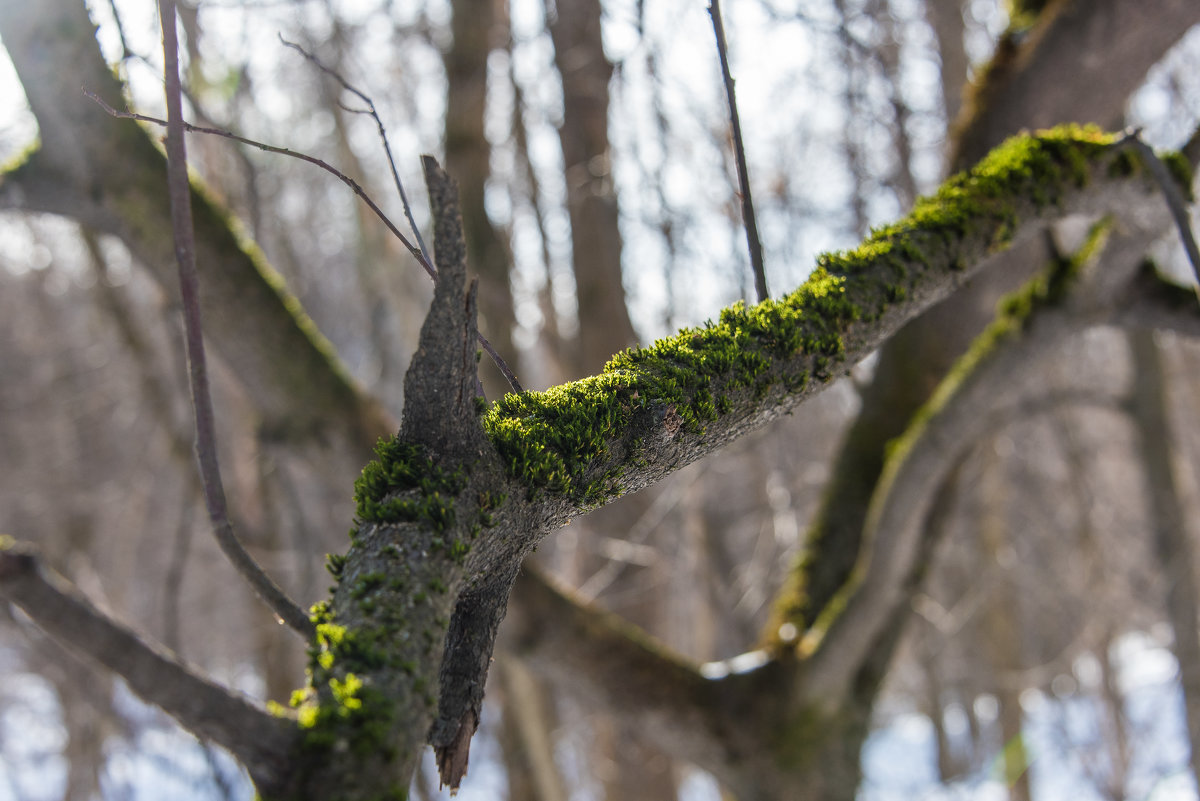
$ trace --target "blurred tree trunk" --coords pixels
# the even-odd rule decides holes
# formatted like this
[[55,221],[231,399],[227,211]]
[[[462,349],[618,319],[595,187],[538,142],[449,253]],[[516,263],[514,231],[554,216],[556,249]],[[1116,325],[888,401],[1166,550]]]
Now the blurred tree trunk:
[[[1000,676],[995,688],[999,709],[1001,760],[1004,781],[1011,801],[1030,801],[1029,764],[1023,737],[1023,716],[1020,698],[1022,689],[1011,680],[1023,667],[1019,597],[1015,592],[1014,577],[1006,576],[1000,583],[989,601],[985,619],[989,660]],[[979,491],[981,504],[979,526],[985,557],[990,564],[1015,567],[1015,557],[1005,554],[1013,548],[1008,531],[1006,465],[991,451],[987,456]]]
[[636,337],[625,303],[621,269],[622,242],[618,224],[618,205],[613,182],[608,131],[609,83],[613,69],[604,52],[601,33],[601,8],[599,0],[561,0],[551,14],[550,30],[555,50],[555,63],[562,81],[563,119],[558,132],[563,153],[579,322],[579,356],[574,366],[577,376],[597,372],[613,354],[635,343]]
[[1200,751],[1200,623],[1197,610],[1198,596],[1195,577],[1195,558],[1172,460],[1172,434],[1169,420],[1166,379],[1160,350],[1152,331],[1130,332],[1129,342],[1134,362],[1133,399],[1149,493],[1149,506],[1155,551],[1160,561],[1166,596],[1166,611],[1174,633],[1173,650],[1179,666],[1191,752],[1191,769],[1200,787],[1200,775],[1197,771]]
[[[550,14],[549,27],[562,86],[563,114],[559,135],[563,156],[579,324],[575,358],[568,372],[573,377],[597,372],[613,354],[637,342],[626,305],[621,272],[622,241],[620,232],[618,202],[613,181],[608,126],[609,86],[613,69],[603,50],[600,0],[559,0]],[[612,764],[602,780],[606,799],[629,801],[673,798],[676,791],[671,759],[642,741],[620,719],[598,716],[595,724],[597,761]],[[589,517],[586,528],[593,543],[601,536],[623,532],[641,515],[654,493],[643,493]],[[658,629],[663,606],[662,583],[646,577],[659,569],[653,566],[639,570],[633,581],[648,582],[637,603],[622,606],[622,615],[652,632]],[[598,566],[585,547],[579,555],[585,562],[576,567],[585,573]]]
[[[512,341],[515,318],[509,275],[511,259],[508,242],[492,223],[487,213],[485,199],[487,183],[491,174],[491,147],[486,135],[488,84],[488,58],[493,49],[507,41],[504,0],[453,0],[451,27],[453,42],[443,57],[447,79],[446,110],[444,134],[445,168],[458,184],[469,266],[479,275],[479,296],[480,330],[512,368],[516,357]],[[508,391],[508,384],[485,358],[481,372],[488,398],[496,398]]]
[[550,707],[547,689],[520,660],[503,657],[497,661],[496,679],[500,689],[499,698],[503,704],[503,725],[499,736],[506,766],[509,801],[567,801],[568,794],[555,760],[555,715]]
[[968,61],[965,48],[964,35],[963,0],[926,0],[924,5],[926,18],[935,36],[940,60],[940,71],[943,106],[947,124],[957,119],[961,111],[963,91],[968,78]]

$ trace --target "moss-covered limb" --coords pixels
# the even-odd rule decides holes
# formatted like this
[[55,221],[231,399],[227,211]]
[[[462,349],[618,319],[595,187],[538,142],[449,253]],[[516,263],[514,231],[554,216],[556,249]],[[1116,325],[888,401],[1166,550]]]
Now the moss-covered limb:
[[363,523],[355,533],[355,544],[346,558],[330,564],[338,581],[331,598],[312,609],[318,636],[310,651],[309,685],[293,697],[302,738],[291,755],[294,769],[290,785],[277,797],[300,799],[335,798],[351,801],[389,797],[404,798],[436,711],[438,672],[446,630],[464,568],[439,554],[438,536],[426,520],[401,523]]
[[[81,83],[115,107],[123,107],[122,89],[102,59],[85,6],[75,0],[49,0],[27,6],[0,4],[0,31],[40,126],[41,144],[21,169],[7,174],[3,197],[25,209],[67,215],[121,239],[170,295],[177,294],[166,184],[165,159],[137,123],[112,118],[80,93]],[[324,438],[366,453],[377,437],[395,430],[394,420],[350,379],[332,350],[256,248],[242,239],[235,221],[199,189],[193,193],[198,263],[202,272],[201,297],[206,336],[246,388],[263,419],[264,432],[280,438]]]
[[789,295],[748,308],[738,305],[725,310],[717,321],[615,356],[601,374],[542,392],[506,396],[487,410],[482,423],[510,475],[535,495],[542,493],[559,502],[559,518],[602,504],[610,498],[645,485],[784,412],[846,370],[912,316],[948,294],[1018,236],[1036,230],[1038,221],[1079,209],[1117,209],[1148,194],[1146,178],[1111,169],[1121,152],[1107,135],[1072,127],[1012,139],[970,172],[951,179],[934,197],[921,200],[908,218],[881,229],[854,251],[823,256],[808,281]]
[[925,522],[937,491],[963,453],[1005,413],[1002,407],[1023,389],[1017,377],[1035,369],[1065,337],[1094,323],[1087,284],[1079,281],[1081,270],[1093,267],[1108,237],[1109,222],[1097,223],[1084,246],[1074,256],[1057,261],[1044,274],[1002,303],[997,319],[962,358],[900,440],[893,445],[866,521],[866,544],[857,574],[842,592],[842,602],[831,604],[800,648],[812,653],[799,680],[799,697],[834,708],[846,701],[859,668],[871,658],[878,658],[880,641],[892,636],[887,625],[905,606],[937,532]]
[[[377,444],[377,459],[365,468],[355,487],[356,523],[348,552],[329,561],[337,582],[331,601],[316,610],[318,639],[312,655],[309,687],[297,697],[300,724],[308,731],[298,758],[305,768],[293,792],[297,798],[369,799],[405,791],[428,736],[437,746],[443,781],[456,788],[465,767],[496,631],[503,616],[509,585],[522,560],[546,530],[519,505],[508,501],[507,479],[476,418],[475,287],[465,292],[465,248],[453,185],[431,158],[425,161],[433,215],[438,272],[433,301],[405,380],[406,408],[399,435]],[[453,675],[448,686],[440,683],[443,663]],[[446,726],[434,726],[438,710],[451,719]],[[335,756],[347,749],[356,755],[352,760]]]
[[[1031,266],[1043,263],[1051,255],[1047,248],[1048,240],[1038,237],[1025,240],[998,258],[983,280],[977,281],[956,296],[954,303],[941,304],[902,328],[881,347],[872,380],[862,396],[862,406],[839,451],[816,518],[806,534],[805,546],[776,601],[775,613],[764,631],[764,639],[786,649],[792,636],[802,635],[842,587],[858,558],[867,506],[882,470],[887,442],[902,435],[910,420],[976,334],[985,327],[984,313],[992,304],[979,301],[996,296],[1002,287],[1019,287],[1022,275],[1032,274]],[[1122,314],[1134,326],[1141,317],[1150,326],[1163,324],[1155,318],[1169,288],[1149,276],[1145,282],[1126,287],[1136,291],[1122,299]],[[1140,174],[1146,167],[1146,160],[1136,147],[1128,147],[1115,156],[1109,168],[1115,174]],[[1190,185],[1191,161],[1182,153],[1164,155],[1183,191]],[[1196,303],[1190,292],[1183,299],[1182,314],[1171,318],[1186,327],[1193,324],[1191,312]],[[1125,287],[1129,275],[1117,270],[1110,279]],[[1136,243],[1128,244],[1133,262],[1143,258]]]
[[[1111,124],[1122,117],[1125,102],[1147,73],[1192,26],[1200,22],[1200,5],[1172,0],[1154,0],[1136,5],[1120,0],[1057,0],[1046,3],[1013,3],[1018,13],[1014,27],[998,47],[996,57],[971,89],[956,128],[954,153],[950,162],[957,170],[976,161],[1006,137],[1023,128],[1046,127],[1069,121]],[[1073,76],[1071,80],[1045,80],[1047,75]],[[1080,85],[1088,85],[1088,91],[1077,91]]]
[[268,789],[278,785],[286,773],[289,748],[295,739],[294,727],[271,716],[243,698],[193,672],[162,648],[105,615],[62,577],[43,567],[35,548],[0,535],[0,598],[18,606],[48,635],[123,677],[132,691],[149,703],[155,704],[199,736],[213,740],[229,750],[245,766],[258,786]]

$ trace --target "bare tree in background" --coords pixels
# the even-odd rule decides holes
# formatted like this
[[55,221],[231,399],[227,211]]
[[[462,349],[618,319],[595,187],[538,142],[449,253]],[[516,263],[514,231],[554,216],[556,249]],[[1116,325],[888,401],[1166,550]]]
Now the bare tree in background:
[[[260,563],[312,607],[313,636],[290,639],[241,589],[199,587],[196,576],[228,570],[185,514],[198,494],[193,478],[127,497],[92,466],[120,463],[133,484],[182,459],[174,400],[165,334],[174,297],[165,162],[148,132],[77,97],[80,82],[117,109],[124,94],[101,57],[83,4],[59,0],[26,7],[0,3],[0,29],[40,129],[40,142],[5,171],[0,193],[6,208],[70,218],[99,241],[92,255],[104,264],[78,315],[55,288],[30,277],[0,298],[16,336],[3,349],[5,410],[30,411],[16,388],[36,386],[87,426],[47,442],[2,425],[5,450],[46,481],[23,479],[3,529],[40,547],[4,540],[0,592],[48,635],[108,668],[202,739],[228,748],[266,798],[397,798],[424,791],[417,763],[429,743],[447,785],[462,781],[498,631],[503,631],[505,716],[535,745],[550,713],[531,711],[530,668],[548,679],[564,703],[597,705],[667,758],[706,769],[740,799],[853,797],[873,707],[941,538],[974,536],[984,563],[1004,563],[1013,495],[1038,497],[983,459],[984,525],[940,525],[952,475],[959,496],[971,449],[1038,404],[1059,351],[1099,325],[1195,332],[1195,299],[1143,268],[1147,251],[1171,226],[1160,192],[1132,141],[1071,128],[1014,141],[855,252],[824,256],[811,279],[775,303],[727,309],[716,322],[600,364],[635,338],[624,289],[608,93],[613,66],[602,45],[600,4],[558,3],[546,25],[562,87],[561,151],[579,321],[580,381],[483,405],[476,402],[476,308],[493,340],[509,351],[514,322],[510,246],[483,201],[494,155],[484,130],[489,53],[504,47],[504,13],[497,3],[454,3],[450,39],[439,41],[450,93],[442,145],[462,198],[432,164],[427,171],[439,281],[404,383],[403,417],[362,386],[212,193],[193,192],[206,338],[219,359],[216,400],[232,421],[217,444],[241,494],[234,520]],[[1124,103],[1149,69],[1200,17],[1193,3],[1162,0],[1131,15],[1127,4],[1063,1],[1016,12],[991,69],[982,71],[956,130],[953,164],[966,168],[1019,128],[1066,122],[1119,123]],[[674,582],[650,607],[691,594],[696,610],[634,615],[640,622],[661,619],[658,641],[530,571],[517,578],[524,557],[566,521],[675,474],[680,476],[597,540],[626,565],[677,557],[698,578]],[[907,101],[899,89],[901,24],[876,2],[867,16],[847,2],[837,39],[862,79],[892,81],[886,104],[897,168],[878,182],[906,204],[912,193]],[[880,354],[809,531],[787,543],[805,472],[831,458],[823,390],[878,347]],[[1001,646],[998,683],[1019,695],[1018,674],[1062,640],[1028,636],[1020,609],[988,601],[984,637]],[[45,318],[71,325],[70,343],[120,338],[132,356],[109,362],[98,348],[62,353],[38,336]],[[329,272],[300,273],[320,242],[285,248],[306,301],[343,291]],[[946,87],[963,83],[951,3],[925,8],[945,46]],[[563,778],[543,737],[526,763],[540,799],[560,794]],[[228,689],[247,662],[265,679],[267,696],[283,703],[289,674],[301,688],[290,704],[263,705]],[[359,263],[367,314],[384,315],[396,279],[369,275]],[[795,409],[798,420],[695,468],[686,466]],[[145,559],[95,543],[98,532],[139,532]],[[350,218],[358,214],[339,193],[322,192],[305,212]],[[589,570],[590,594],[619,609],[621,584]],[[329,307],[320,326],[351,330],[364,309]],[[380,339],[401,327],[377,316],[365,326],[381,354],[400,352]],[[347,506],[350,479],[379,437],[385,439]],[[335,585],[323,594],[312,563],[328,550]],[[982,337],[1000,287],[1020,290]],[[769,566],[784,545],[800,555],[786,577]],[[1004,732],[1020,734],[1020,706],[1004,698]],[[114,283],[136,299],[129,312],[104,303]],[[96,745],[86,721],[72,727],[72,746]],[[858,117],[865,132],[873,93],[860,86]],[[1068,238],[1057,223],[1081,214],[1084,234]],[[98,720],[114,720],[106,692],[96,692]],[[132,410],[118,387],[145,382]],[[641,786],[646,798],[673,791],[669,780]],[[813,432],[807,444],[780,440],[785,429]],[[300,647],[308,648],[308,682],[297,671]],[[466,285],[467,264],[481,272],[478,291]],[[1182,181],[1194,152],[1172,160]],[[71,776],[72,792],[87,794],[89,778]],[[106,611],[138,621],[138,635]],[[667,529],[689,543],[673,552]],[[757,642],[762,649],[721,662]]]

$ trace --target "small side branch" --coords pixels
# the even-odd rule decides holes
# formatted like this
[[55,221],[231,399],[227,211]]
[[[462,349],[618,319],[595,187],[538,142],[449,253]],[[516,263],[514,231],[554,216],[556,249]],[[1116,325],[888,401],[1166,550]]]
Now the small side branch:
[[726,41],[720,8],[719,0],[711,0],[708,10],[713,24],[730,113],[745,228],[758,301],[766,300],[769,296],[766,282],[764,260],[754,210],[739,116],[735,96],[734,83],[729,66]]
[[228,513],[217,456],[215,422],[209,387],[202,330],[191,201],[191,188],[188,180],[180,82],[178,71],[178,45],[176,33],[174,0],[160,0],[159,8],[164,47],[166,94],[168,116],[166,146],[170,202],[184,318],[185,338],[196,430],[196,448],[207,507],[214,534],[222,550],[241,574],[282,621],[310,640],[315,630],[308,617],[266,574],[244,549],[234,532]]
[[[418,245],[414,245],[400,230],[356,181],[323,160],[300,152],[268,144],[241,136],[222,129],[194,125],[185,121],[182,128],[187,132],[219,136],[263,151],[295,158],[314,165],[334,176],[352,190],[410,253],[431,279],[436,281],[437,273],[432,260],[426,254],[425,247],[418,234]],[[515,374],[483,334],[477,331],[476,338],[481,348],[486,352],[509,383],[513,392],[519,393],[524,390]],[[150,116],[116,109],[92,92],[84,88],[83,93],[98,104],[111,116],[167,127],[168,121]],[[406,212],[412,222],[411,214],[405,202]]]
[[221,744],[241,760],[260,788],[269,788],[285,777],[280,774],[294,732],[293,724],[283,718],[275,718],[243,698],[192,672],[173,656],[102,613],[62,577],[44,568],[33,547],[8,540],[0,542],[0,597],[20,607],[38,627],[59,642],[92,659],[122,677],[139,697],[163,709],[194,734]]
[[346,81],[338,72],[327,66],[312,54],[299,45],[279,37],[284,46],[295,50],[316,67],[337,82],[347,91],[353,94],[366,104],[366,110],[350,109],[342,105],[345,110],[357,113],[367,113],[375,122],[388,162],[396,189],[401,200],[404,212],[420,250],[426,262],[430,260],[429,254],[414,218],[390,148],[390,143],[384,126],[373,101],[369,96]]
[[1141,139],[1140,130],[1134,130],[1126,134],[1122,142],[1131,146],[1145,159],[1147,166],[1162,192],[1178,231],[1196,279],[1200,284],[1200,249],[1191,230],[1190,219],[1187,208],[1187,202],[1179,185],[1163,161],[1150,146]]

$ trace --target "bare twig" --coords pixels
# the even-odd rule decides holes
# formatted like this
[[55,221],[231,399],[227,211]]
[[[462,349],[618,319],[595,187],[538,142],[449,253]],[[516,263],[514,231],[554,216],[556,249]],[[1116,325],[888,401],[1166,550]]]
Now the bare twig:
[[[413,256],[431,279],[436,279],[436,271],[431,260],[426,257],[422,250],[408,239],[356,181],[321,159],[294,150],[271,145],[235,134],[223,129],[193,125],[185,121],[182,123],[184,131],[218,136],[268,152],[295,158],[317,166],[335,177],[346,185],[361,199]],[[109,114],[114,117],[133,120],[166,127],[167,121],[147,115],[115,109],[90,90],[84,88],[83,92]],[[482,333],[477,332],[477,340],[483,350],[487,352],[506,379],[514,392],[521,393],[523,388],[514,373]]]
[[757,296],[760,302],[769,297],[766,281],[762,247],[757,227],[748,175],[744,146],[734,90],[734,82],[729,67],[726,41],[719,4],[719,0],[711,0],[708,10],[713,24],[730,113],[744,220]]
[[185,330],[185,338],[196,430],[196,449],[209,517],[219,545],[238,571],[282,620],[302,635],[311,638],[315,630],[307,615],[267,576],[239,542],[229,519],[217,456],[215,422],[210,394],[203,340],[191,205],[191,189],[187,173],[181,93],[178,69],[178,45],[175,27],[175,0],[158,0],[164,51],[164,70],[168,119],[166,140],[168,183]]
[[[310,163],[324,170],[344,183],[363,201],[418,261],[432,279],[436,274],[431,261],[425,258],[420,249],[412,244],[357,182],[321,159],[293,150],[271,145],[244,137],[223,129],[193,125],[185,121],[183,127],[184,131],[218,136],[268,152],[291,157]],[[113,117],[133,120],[166,127],[168,121],[146,115],[115,109],[90,90],[84,89],[84,93]]]
[[1145,159],[1147,166],[1162,192],[1178,231],[1196,279],[1200,283],[1200,250],[1191,230],[1186,201],[1178,185],[1167,167],[1150,146],[1141,139],[1141,129],[1133,129],[1123,137],[1122,142],[1131,146]]
[[343,105],[342,108],[353,113],[366,113],[374,119],[387,159],[394,183],[402,203],[403,209],[422,254],[429,260],[429,253],[414,219],[411,208],[396,167],[385,128],[378,114],[373,100],[366,94],[350,84],[336,71],[322,63],[318,58],[299,45],[288,41],[280,35],[280,40],[285,46],[295,50],[311,63],[365,103],[367,109],[352,109]]

